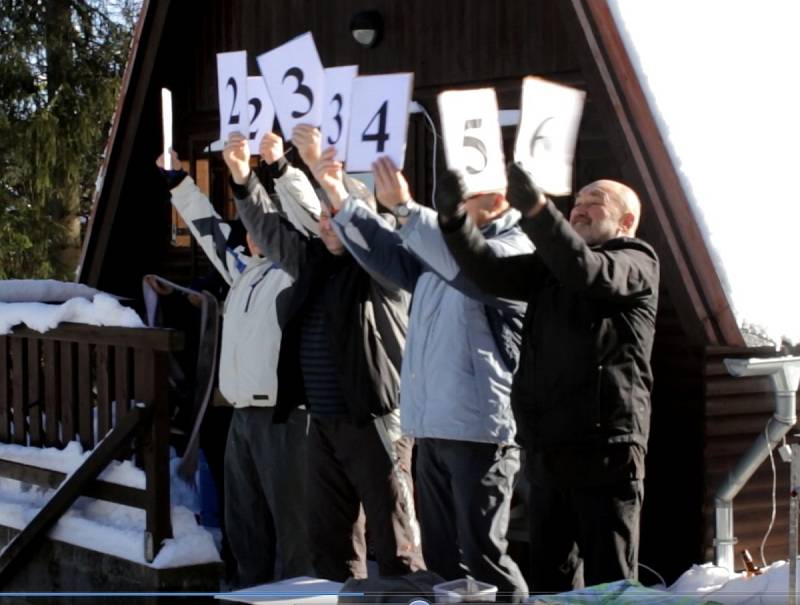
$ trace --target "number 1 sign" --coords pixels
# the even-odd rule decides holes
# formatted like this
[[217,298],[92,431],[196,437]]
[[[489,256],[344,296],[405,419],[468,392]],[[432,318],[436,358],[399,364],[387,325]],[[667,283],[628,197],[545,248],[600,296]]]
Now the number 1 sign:
[[317,127],[321,124],[323,107],[321,101],[324,85],[324,70],[311,34],[307,32],[272,50],[257,57],[257,62],[273,102],[284,139],[290,138],[294,127],[299,124],[310,124]]
[[247,51],[236,51],[217,54],[218,91],[220,120],[220,138],[224,143],[232,132],[246,133],[248,124],[247,107]]
[[532,175],[537,185],[548,194],[560,196],[571,193],[572,169],[575,144],[579,128],[585,95],[582,91],[534,77],[528,77],[523,80],[520,124],[518,128],[514,156]]
[[470,90],[448,91],[438,94],[438,103],[442,127],[444,147],[448,168],[462,172],[468,195],[484,192],[504,190],[507,183],[498,108],[495,91],[491,88]]
[[404,162],[409,107],[413,84],[413,73],[408,73],[392,74],[356,77],[353,81],[351,96],[352,101],[347,149],[347,159],[346,168],[348,172],[364,172],[372,170],[372,164],[379,156],[388,156],[398,168],[402,169]]

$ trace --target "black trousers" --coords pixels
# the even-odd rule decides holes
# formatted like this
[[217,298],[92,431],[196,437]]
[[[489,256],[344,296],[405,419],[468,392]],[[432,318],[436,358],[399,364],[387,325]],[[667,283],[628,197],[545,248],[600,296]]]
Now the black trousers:
[[444,439],[424,438],[417,440],[416,480],[418,488],[424,555],[428,568],[448,580],[469,576],[498,586],[498,601],[517,602],[528,596],[528,587],[517,565],[507,553],[507,534],[515,475],[520,467],[520,452],[517,446]]
[[642,480],[624,480],[608,484],[578,487],[556,487],[539,483],[533,477],[530,492],[530,522],[532,581],[532,592],[560,592],[623,579],[636,579],[637,575],[640,515],[644,492]]
[[361,579],[367,578],[365,526],[366,521],[381,576],[401,575],[424,569],[417,521],[414,507],[412,479],[410,471],[413,440],[404,436],[392,442],[388,450],[374,423],[356,427],[347,417],[316,415],[312,413],[309,435],[308,491],[309,495],[309,526],[314,566],[317,576],[334,581],[344,581],[350,577]]

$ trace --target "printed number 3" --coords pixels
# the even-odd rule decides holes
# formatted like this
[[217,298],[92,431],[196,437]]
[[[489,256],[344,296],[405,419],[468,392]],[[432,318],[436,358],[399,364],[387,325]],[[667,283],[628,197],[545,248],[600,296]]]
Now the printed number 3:
[[298,94],[306,98],[308,105],[307,109],[304,111],[293,110],[291,114],[293,118],[300,118],[309,113],[313,105],[314,98],[312,90],[303,83],[304,75],[303,71],[298,67],[292,67],[286,71],[281,82],[286,83],[287,78],[294,77],[297,82],[297,86],[293,92],[294,94]]
[[342,132],[342,124],[341,111],[343,104],[343,100],[341,94],[338,93],[333,96],[331,103],[335,102],[338,103],[338,107],[336,111],[336,114],[333,118],[337,125],[338,130],[335,139],[333,139],[329,136],[327,139],[329,145],[335,145],[339,140],[341,136]]

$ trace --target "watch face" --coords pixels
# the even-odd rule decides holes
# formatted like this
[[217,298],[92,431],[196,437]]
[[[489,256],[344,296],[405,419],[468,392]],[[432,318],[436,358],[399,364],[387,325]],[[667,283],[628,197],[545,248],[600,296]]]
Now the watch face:
[[399,204],[393,208],[393,214],[397,217],[401,218],[405,218],[409,216],[410,210],[407,204]]

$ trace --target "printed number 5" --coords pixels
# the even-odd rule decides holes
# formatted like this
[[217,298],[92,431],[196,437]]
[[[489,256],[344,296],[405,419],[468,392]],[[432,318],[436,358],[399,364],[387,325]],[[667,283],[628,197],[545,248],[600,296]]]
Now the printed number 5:
[[303,71],[298,67],[292,67],[286,71],[281,82],[285,83],[287,78],[294,77],[297,82],[297,86],[293,92],[294,94],[298,94],[306,98],[308,105],[307,109],[304,111],[293,110],[291,114],[293,118],[297,119],[309,113],[313,105],[314,98],[312,90],[303,83],[304,75]]
[[482,140],[476,137],[469,136],[465,135],[468,130],[480,128],[482,121],[481,119],[474,119],[465,121],[463,144],[464,148],[472,148],[481,156],[483,165],[477,168],[470,165],[466,166],[466,171],[470,174],[477,174],[481,172],[486,168],[488,163],[487,150]]

